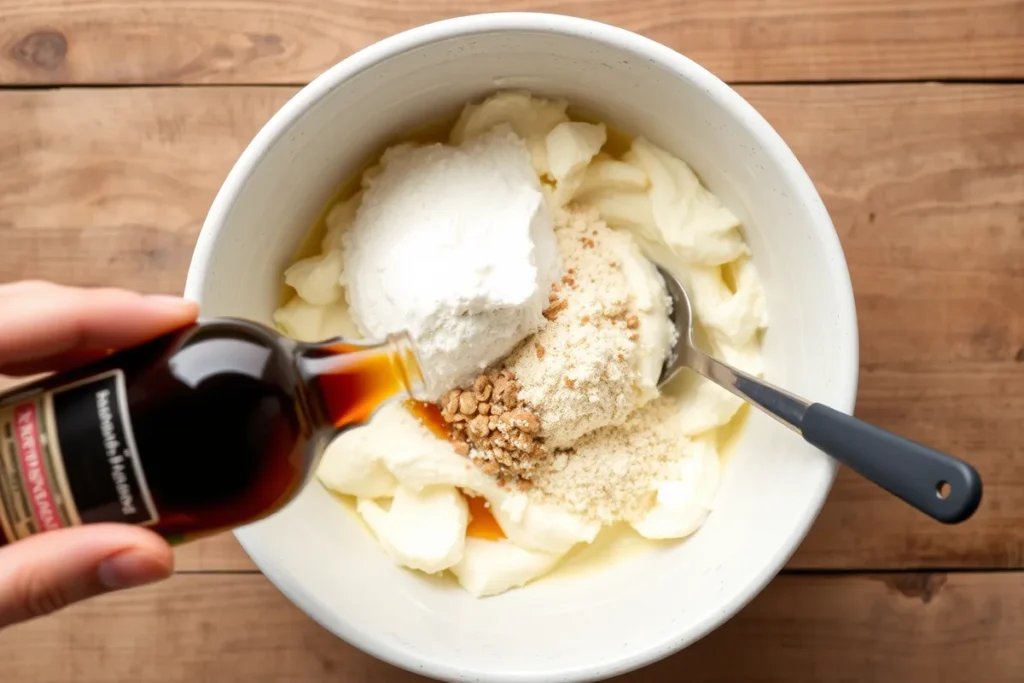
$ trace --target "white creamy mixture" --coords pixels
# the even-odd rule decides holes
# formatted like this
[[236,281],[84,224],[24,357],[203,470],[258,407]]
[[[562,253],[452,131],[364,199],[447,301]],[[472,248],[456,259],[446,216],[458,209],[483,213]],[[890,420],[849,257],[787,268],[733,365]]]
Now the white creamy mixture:
[[[601,151],[606,141],[605,126],[569,120],[566,103],[512,91],[466,106],[446,145],[397,145],[364,175],[361,192],[330,210],[321,254],[293,265],[284,276],[296,295],[273,316],[283,331],[299,339],[315,340],[337,335],[378,337],[404,328],[412,333],[434,396],[468,385],[482,369],[497,363],[515,374],[519,398],[538,418],[551,457],[539,463],[528,489],[504,485],[429,431],[398,402],[383,407],[368,425],[345,433],[330,445],[317,474],[327,488],[356,498],[358,511],[395,563],[431,574],[449,569],[465,589],[478,596],[499,593],[546,574],[575,544],[592,542],[603,526],[623,521],[648,538],[683,538],[699,528],[710,511],[720,476],[715,431],[733,419],[741,401],[687,372],[659,397],[656,382],[666,348],[673,341],[663,284],[640,250],[650,253],[685,283],[712,353],[754,374],[761,373],[759,332],[767,325],[763,295],[736,217],[705,188],[685,163],[639,137],[618,160]],[[460,490],[485,498],[506,539],[495,541],[465,536],[470,512]]]

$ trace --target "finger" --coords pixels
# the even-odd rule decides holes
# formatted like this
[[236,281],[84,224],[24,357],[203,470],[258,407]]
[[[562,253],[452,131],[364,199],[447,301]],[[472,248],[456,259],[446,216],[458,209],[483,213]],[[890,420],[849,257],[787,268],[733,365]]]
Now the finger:
[[60,373],[91,362],[97,361],[112,354],[114,349],[97,350],[91,349],[75,350],[47,358],[29,360],[8,364],[0,362],[0,373],[12,377],[24,377],[51,372]]
[[69,605],[104,593],[154,582],[169,577],[173,570],[173,554],[167,543],[154,533],[141,527],[113,524],[94,524],[42,533],[0,548],[0,628],[57,611]]
[[174,297],[146,296],[125,290],[105,288],[75,288],[44,282],[29,281],[0,285],[0,373],[5,366],[58,356],[73,350],[102,350],[133,346],[193,322],[199,313],[195,303]]

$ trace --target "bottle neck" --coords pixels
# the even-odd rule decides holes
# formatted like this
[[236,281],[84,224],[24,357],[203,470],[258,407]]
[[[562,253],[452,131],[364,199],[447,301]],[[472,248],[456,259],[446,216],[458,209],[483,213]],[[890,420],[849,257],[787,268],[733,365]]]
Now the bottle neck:
[[396,397],[422,399],[426,392],[424,379],[414,348],[407,334],[399,333],[388,336],[384,341],[355,341],[335,339],[320,343],[299,345],[297,361],[311,399],[318,404],[325,427],[339,430],[365,423],[381,405]]

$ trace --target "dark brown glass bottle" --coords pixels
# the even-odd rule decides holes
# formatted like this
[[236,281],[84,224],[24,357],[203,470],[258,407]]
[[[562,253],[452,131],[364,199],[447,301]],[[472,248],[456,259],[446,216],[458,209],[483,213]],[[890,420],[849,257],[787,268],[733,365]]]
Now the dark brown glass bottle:
[[424,384],[412,347],[404,334],[373,343],[332,340],[317,344],[297,343],[262,325],[244,320],[222,318],[203,321],[73,371],[52,375],[0,395],[0,545],[43,531],[84,523],[117,522],[147,525],[175,544],[258,520],[280,509],[296,495],[309,478],[328,441],[342,429],[364,423],[381,404],[395,396],[418,398]]

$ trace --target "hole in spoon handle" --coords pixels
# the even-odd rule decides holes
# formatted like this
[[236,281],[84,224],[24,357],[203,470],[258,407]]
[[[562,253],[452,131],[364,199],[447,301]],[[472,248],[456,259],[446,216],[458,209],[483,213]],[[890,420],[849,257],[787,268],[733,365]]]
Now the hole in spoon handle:
[[982,481],[975,469],[961,460],[881,429],[821,404],[812,404],[806,412],[800,427],[805,440],[922,512],[941,522],[952,524],[966,521],[981,503]]

